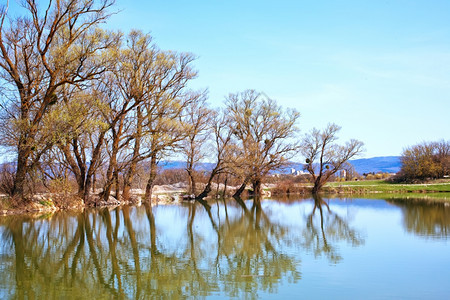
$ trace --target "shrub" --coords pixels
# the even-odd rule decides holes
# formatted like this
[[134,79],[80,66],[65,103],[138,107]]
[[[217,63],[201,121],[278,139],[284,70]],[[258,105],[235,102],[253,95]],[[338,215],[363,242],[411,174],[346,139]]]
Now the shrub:
[[283,195],[298,194],[302,194],[306,193],[306,190],[304,186],[296,184],[296,183],[291,180],[283,180],[285,181],[280,181],[276,183],[275,187],[271,189],[272,196],[273,195]]
[[158,185],[162,185],[173,184],[187,181],[187,177],[186,172],[184,169],[167,169],[159,172],[159,173],[155,180],[155,184]]
[[11,196],[13,192],[14,186],[14,173],[15,173],[12,166],[8,164],[4,164],[1,166],[0,173],[0,193],[5,194]]

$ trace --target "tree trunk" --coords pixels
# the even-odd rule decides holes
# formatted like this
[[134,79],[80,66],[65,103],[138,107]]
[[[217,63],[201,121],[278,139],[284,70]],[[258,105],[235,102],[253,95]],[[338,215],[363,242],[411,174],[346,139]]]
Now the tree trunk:
[[105,185],[103,189],[103,199],[107,202],[109,198],[114,180],[114,171],[118,168],[117,161],[117,155],[119,151],[119,145],[122,134],[122,131],[124,123],[124,119],[125,115],[122,115],[119,121],[119,125],[117,131],[112,126],[113,140],[110,161],[107,171],[106,176],[106,181]]
[[186,170],[188,174],[189,182],[189,192],[191,195],[195,195],[196,191],[196,184],[194,176],[193,163],[191,159],[188,159],[188,162]]
[[95,193],[96,188],[96,184],[97,178],[95,172],[92,177],[92,193]]
[[124,184],[122,192],[122,197],[124,200],[128,200],[130,198],[131,184],[131,180],[127,171],[127,175],[124,176]]
[[78,149],[77,140],[73,138],[72,143],[72,152],[75,154],[76,160],[73,158],[70,147],[70,145],[67,141],[65,144],[59,145],[59,149],[63,152],[65,159],[69,166],[71,171],[75,177],[77,183],[78,189],[77,193],[79,197],[83,197],[84,193],[85,185],[86,167],[85,163],[81,158],[80,153],[78,153]]
[[116,199],[120,201],[120,185],[119,176],[119,172],[117,168],[116,166],[116,168],[113,175],[114,179],[115,191],[115,195]]
[[233,195],[233,197],[238,198],[240,198],[241,195],[245,189],[247,184],[249,180],[249,178],[245,178],[244,181],[240,187],[236,191]]
[[85,176],[80,176],[77,178],[76,179],[78,187],[77,195],[80,197],[83,197],[84,193],[85,186],[85,182],[84,180]]
[[146,185],[145,193],[144,198],[144,202],[148,202],[151,203],[152,197],[152,189],[154,185],[154,181],[156,177],[157,169],[156,156],[155,154],[151,156],[150,161],[150,173],[149,178]]
[[227,185],[228,179],[228,175],[227,173],[225,179],[224,183],[223,198],[226,198]]
[[89,171],[86,177],[85,187],[83,200],[84,202],[85,203],[89,201],[90,197],[90,192],[92,184],[92,174],[89,174]]
[[261,200],[262,196],[262,180],[259,178],[254,178],[256,179],[252,180],[253,192],[254,203],[260,205]]
[[26,151],[20,150],[19,150],[18,154],[18,158],[16,172],[14,182],[13,192],[13,196],[17,196],[21,198],[24,198],[26,180],[26,176],[28,172],[27,167],[28,156],[26,155]]
[[140,154],[140,148],[142,133],[142,125],[143,119],[140,107],[138,105],[136,113],[137,117],[136,122],[137,120],[136,129],[135,142],[133,150],[133,156],[131,160],[130,165],[123,179],[124,181],[122,196],[124,200],[128,200],[130,197],[130,192],[133,179],[135,175],[139,156]]
[[255,197],[260,197],[262,194],[262,188],[261,190],[262,180],[259,178],[257,178],[252,181],[253,191],[253,193]]
[[113,183],[113,171],[117,166],[118,141],[114,141],[113,143],[113,147],[110,160],[109,166],[106,173],[106,181],[102,194],[103,200],[107,202],[109,199]]
[[92,186],[92,180],[93,176],[95,177],[96,166],[100,158],[101,150],[101,149],[106,132],[105,130],[100,133],[97,143],[97,144],[93,151],[92,156],[92,158],[86,176],[84,195],[83,199],[85,203],[89,200],[91,190]]
[[211,191],[211,185],[208,181],[208,183],[204,189],[199,195],[194,198],[197,200],[202,200],[206,197],[208,196],[208,195]]
[[314,188],[313,186],[312,193],[313,195],[317,195],[321,189],[323,185],[322,181],[321,183],[321,178],[319,177],[315,180],[314,184]]
[[214,178],[218,173],[219,167],[219,165],[215,165],[217,166],[212,170],[209,178],[207,184],[204,189],[199,195],[194,198],[197,200],[202,200],[206,197],[207,197],[210,192],[211,192],[211,188],[212,182]]

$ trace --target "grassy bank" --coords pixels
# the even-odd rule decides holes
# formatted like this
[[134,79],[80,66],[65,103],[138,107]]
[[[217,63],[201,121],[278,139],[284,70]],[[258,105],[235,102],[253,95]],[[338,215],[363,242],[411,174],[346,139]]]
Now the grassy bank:
[[413,201],[418,201],[441,202],[450,202],[450,192],[438,192],[416,193],[412,192],[410,193],[392,192],[388,193],[378,192],[371,192],[373,193],[356,194],[358,193],[338,194],[325,194],[325,197],[350,198],[375,199],[390,200]]
[[324,188],[324,192],[347,193],[356,193],[360,194],[367,193],[383,193],[387,194],[392,193],[414,193],[418,194],[423,193],[450,193],[450,181],[439,181],[417,184],[404,184],[387,182],[383,180],[373,180],[369,181],[362,181],[340,182],[336,182],[328,183]]

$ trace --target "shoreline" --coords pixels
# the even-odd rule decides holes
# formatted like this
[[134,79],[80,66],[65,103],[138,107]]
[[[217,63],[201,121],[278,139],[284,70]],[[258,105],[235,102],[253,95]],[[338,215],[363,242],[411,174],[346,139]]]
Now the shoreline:
[[[354,197],[363,196],[363,195],[377,199],[384,198],[392,199],[393,198],[408,200],[434,202],[450,202],[450,182],[446,182],[417,184],[401,184],[387,183],[383,181],[369,182],[360,181],[362,182],[333,182],[326,185],[323,189],[321,193],[324,197],[331,196],[339,198],[347,196]],[[140,189],[132,189],[130,199],[126,201],[119,201],[111,196],[110,201],[106,202],[98,199],[94,196],[93,200],[85,204],[82,199],[75,196],[68,195],[47,193],[34,195],[30,201],[17,207],[2,207],[0,210],[0,217],[16,215],[26,215],[39,217],[43,215],[52,214],[62,211],[78,211],[91,208],[112,207],[127,205],[143,205],[143,200],[144,190]],[[187,194],[187,185],[183,183],[168,185],[161,185],[155,186],[152,195],[152,205],[162,205],[187,203],[196,200],[183,200],[183,196]],[[310,191],[312,186],[301,184],[302,192],[290,193],[273,193],[274,185],[265,185],[264,192],[266,198],[280,198],[309,197],[312,195]],[[0,195],[0,201],[4,201],[7,195]],[[210,200],[214,198],[210,196],[205,200]]]

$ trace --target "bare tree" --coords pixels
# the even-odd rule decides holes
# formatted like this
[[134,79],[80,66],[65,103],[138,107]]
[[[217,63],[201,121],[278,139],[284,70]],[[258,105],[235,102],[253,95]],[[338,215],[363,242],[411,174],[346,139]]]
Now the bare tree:
[[292,109],[285,110],[278,106],[274,100],[269,98],[265,95],[252,90],[247,90],[241,93],[231,94],[227,97],[226,102],[227,108],[230,114],[230,122],[233,129],[233,133],[238,141],[240,151],[237,152],[235,170],[243,173],[244,182],[242,186],[245,187],[248,181],[252,183],[254,193],[258,196],[262,194],[261,186],[265,176],[271,171],[281,167],[286,164],[289,159],[293,157],[299,148],[298,143],[293,139],[298,131],[296,123],[300,115],[296,110]]
[[26,176],[40,158],[52,145],[41,133],[43,119],[53,105],[60,102],[58,95],[60,89],[67,85],[80,85],[89,80],[95,78],[106,70],[110,64],[110,58],[99,54],[104,50],[117,43],[120,36],[108,33],[100,29],[98,25],[108,18],[107,10],[114,2],[110,0],[93,0],[49,1],[46,9],[42,10],[34,0],[24,0],[23,5],[28,14],[23,17],[12,18],[7,22],[7,9],[2,9],[0,13],[0,80],[9,87],[8,99],[10,103],[2,102],[2,108],[9,111],[10,120],[16,133],[17,164],[13,195],[23,196],[24,192]]
[[328,124],[326,128],[322,131],[315,128],[303,138],[301,152],[306,159],[305,169],[310,173],[314,186],[312,190],[312,194],[317,194],[320,190],[330,178],[333,175],[344,167],[346,162],[363,151],[363,142],[353,139],[349,141],[344,145],[339,145],[335,143],[338,138],[337,135],[341,127],[335,124]]
[[211,191],[212,182],[216,176],[225,173],[230,172],[234,160],[233,153],[235,152],[236,146],[233,139],[233,131],[230,125],[230,120],[226,113],[222,110],[212,114],[211,118],[214,141],[214,147],[213,149],[215,164],[210,173],[205,187],[201,193],[195,196],[196,200],[201,200],[208,196]]
[[438,142],[424,142],[405,148],[402,154],[401,161],[402,165],[399,173],[396,177],[400,180],[409,181],[441,178],[450,173],[450,142],[442,140]]
[[207,107],[207,96],[206,91],[196,95],[197,99],[188,106],[187,107],[183,122],[186,134],[186,139],[183,141],[181,151],[186,161],[186,170],[189,180],[189,193],[192,195],[196,195],[196,183],[195,168],[200,161],[205,157],[205,146],[210,135],[210,129],[212,129],[212,122],[215,112]]

